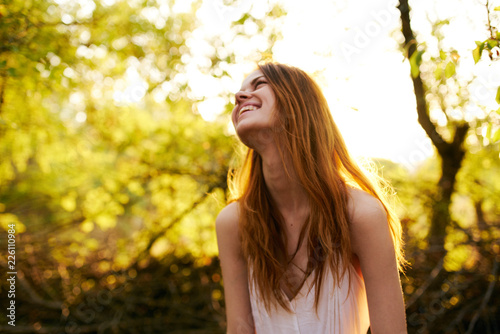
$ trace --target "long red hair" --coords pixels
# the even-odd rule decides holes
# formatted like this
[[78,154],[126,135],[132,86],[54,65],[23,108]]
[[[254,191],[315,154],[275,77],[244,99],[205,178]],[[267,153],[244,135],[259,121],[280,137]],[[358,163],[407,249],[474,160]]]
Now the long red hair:
[[[286,157],[292,161],[295,174],[309,196],[310,214],[302,229],[297,250],[301,242],[307,241],[309,261],[306,276],[314,271],[314,286],[316,290],[315,307],[317,308],[325,270],[330,269],[337,284],[347,271],[352,258],[349,226],[348,199],[347,187],[352,186],[365,191],[380,200],[385,209],[396,252],[399,270],[405,262],[402,250],[401,225],[393,210],[388,204],[385,191],[376,175],[362,170],[349,154],[343,139],[332,117],[326,100],[319,87],[310,76],[300,69],[282,64],[268,63],[258,66],[274,92],[276,100],[275,111],[276,127],[273,132],[283,163]],[[243,254],[252,270],[249,270],[249,280],[259,291],[267,310],[277,303],[290,312],[280,287],[282,281],[286,279],[286,271],[289,261],[283,218],[275,206],[264,181],[261,156],[254,149],[249,149],[240,169],[230,171],[228,178],[231,194],[231,201],[239,201],[240,218],[239,227]],[[308,227],[307,240],[304,232]]]

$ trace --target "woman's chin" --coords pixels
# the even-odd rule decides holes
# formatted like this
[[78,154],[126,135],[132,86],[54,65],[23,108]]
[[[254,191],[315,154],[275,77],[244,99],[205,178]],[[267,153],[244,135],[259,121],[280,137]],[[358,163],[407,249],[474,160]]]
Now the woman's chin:
[[267,146],[274,143],[275,141],[274,137],[273,132],[270,128],[254,129],[247,129],[238,127],[236,130],[237,135],[243,144],[250,148],[258,150]]

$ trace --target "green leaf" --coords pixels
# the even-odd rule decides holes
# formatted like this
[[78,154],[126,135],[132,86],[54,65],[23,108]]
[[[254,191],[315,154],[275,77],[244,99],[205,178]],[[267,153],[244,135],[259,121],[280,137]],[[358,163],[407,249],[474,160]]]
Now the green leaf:
[[246,20],[250,18],[250,15],[247,13],[245,13],[239,20],[234,23],[235,25],[238,24],[244,24]]
[[491,123],[488,123],[486,128],[485,137],[489,139],[491,139],[491,135],[492,125]]
[[499,141],[500,139],[500,128],[498,129],[497,129],[493,136],[492,136],[490,141],[494,143],[495,142]]
[[498,42],[497,40],[489,39],[488,41],[487,39],[487,44],[490,50],[491,49],[495,47],[498,46]]
[[479,53],[482,54],[482,52],[487,44],[488,43],[484,42],[479,46]]
[[498,87],[496,97],[495,99],[498,104],[500,104],[500,87]]
[[419,67],[422,61],[422,56],[424,52],[425,51],[419,51],[413,53],[409,60],[410,62],[411,70],[411,74],[413,78],[416,78],[419,74]]
[[496,110],[496,113],[500,115],[500,108]]
[[8,75],[13,77],[16,76],[16,69],[14,68],[8,68],[7,71]]
[[0,69],[6,66],[7,61],[1,61],[0,64]]
[[450,78],[452,76],[456,73],[456,68],[455,64],[451,61],[449,62],[448,62],[445,68],[445,76],[446,78]]
[[440,80],[442,76],[443,72],[442,63],[439,63],[437,66],[437,67],[434,73],[435,74],[435,78],[436,80]]
[[498,6],[494,8],[494,11],[500,11],[500,6]]
[[473,56],[475,64],[479,61],[481,57],[480,46],[477,46],[473,51]]
[[444,51],[440,50],[440,58],[443,60],[447,59],[446,58],[446,53]]
[[482,55],[482,50],[483,52],[484,48],[488,46],[488,45],[487,41],[484,42],[476,41],[475,42],[477,46],[476,49],[473,50],[473,57],[476,64],[480,59]]

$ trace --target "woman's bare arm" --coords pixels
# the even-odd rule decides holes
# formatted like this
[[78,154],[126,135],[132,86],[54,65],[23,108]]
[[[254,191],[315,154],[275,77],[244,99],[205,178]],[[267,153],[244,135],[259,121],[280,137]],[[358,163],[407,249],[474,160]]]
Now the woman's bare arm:
[[354,254],[358,257],[366,288],[371,327],[371,334],[398,334],[407,333],[404,302],[394,248],[388,224],[386,212],[381,204],[377,199],[366,193],[358,190],[352,190],[350,207],[351,215],[351,241]]
[[235,201],[224,208],[219,214],[216,220],[216,229],[220,260],[222,272],[224,288],[228,334],[252,334],[255,332],[249,295],[247,271],[246,263],[242,255],[238,229],[238,204]]

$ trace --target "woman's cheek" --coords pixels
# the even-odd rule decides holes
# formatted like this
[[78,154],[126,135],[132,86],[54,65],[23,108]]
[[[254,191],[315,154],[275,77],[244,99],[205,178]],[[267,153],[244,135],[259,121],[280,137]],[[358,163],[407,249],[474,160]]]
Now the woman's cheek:
[[235,125],[236,127],[236,108],[234,109],[233,110],[231,114],[231,119],[234,127]]

